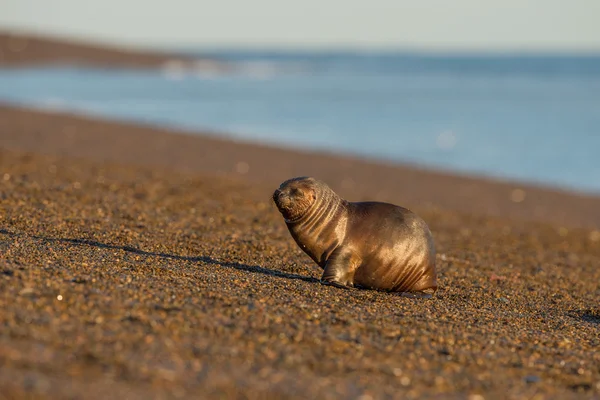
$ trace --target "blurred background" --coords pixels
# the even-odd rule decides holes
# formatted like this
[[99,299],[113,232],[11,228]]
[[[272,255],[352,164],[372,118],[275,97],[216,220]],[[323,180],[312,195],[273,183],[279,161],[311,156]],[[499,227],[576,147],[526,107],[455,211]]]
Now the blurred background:
[[139,0],[106,0],[102,2],[75,0],[0,0],[0,101],[53,111],[72,111],[109,118],[178,128],[240,140],[344,153],[386,161],[406,163],[464,173],[511,179],[600,194],[600,3],[596,0],[495,1],[459,0],[406,1],[402,0],[281,2],[273,0],[207,2],[194,0],[151,2]]

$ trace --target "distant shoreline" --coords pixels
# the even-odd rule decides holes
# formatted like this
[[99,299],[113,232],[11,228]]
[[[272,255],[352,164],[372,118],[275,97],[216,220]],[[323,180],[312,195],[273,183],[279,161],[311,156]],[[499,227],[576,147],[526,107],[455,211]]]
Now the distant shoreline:
[[205,68],[211,70],[224,70],[228,67],[221,62],[201,57],[194,57],[184,54],[148,51],[86,43],[81,41],[67,40],[62,40],[33,35],[17,34],[0,30],[0,67],[14,67],[65,64],[83,66],[122,68],[164,68],[174,64],[181,67]]

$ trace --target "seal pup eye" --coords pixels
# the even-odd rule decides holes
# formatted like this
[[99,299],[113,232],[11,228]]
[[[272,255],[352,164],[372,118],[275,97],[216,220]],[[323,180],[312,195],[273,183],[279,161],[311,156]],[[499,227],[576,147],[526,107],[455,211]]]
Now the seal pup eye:
[[291,194],[295,196],[297,196],[301,194],[301,193],[300,189],[296,188],[294,188],[291,190]]

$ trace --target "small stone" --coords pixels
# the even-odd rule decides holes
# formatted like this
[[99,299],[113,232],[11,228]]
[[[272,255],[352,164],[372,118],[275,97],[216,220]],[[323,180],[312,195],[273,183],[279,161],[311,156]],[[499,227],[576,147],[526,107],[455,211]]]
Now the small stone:
[[33,288],[28,287],[23,289],[19,292],[19,295],[25,296],[32,295],[34,292]]
[[560,227],[558,230],[558,234],[562,237],[563,237],[567,236],[569,232],[567,228],[563,227]]
[[447,356],[451,355],[451,351],[450,353],[449,349],[445,348],[442,348],[438,350],[438,352],[440,355],[444,355]]
[[237,173],[241,174],[245,174],[249,172],[249,164],[245,162],[238,162],[235,167]]
[[520,203],[524,201],[526,197],[526,193],[524,190],[520,189],[515,189],[511,192],[510,197],[511,201],[515,203]]
[[529,375],[524,378],[525,382],[529,384],[541,382],[541,378],[535,375]]

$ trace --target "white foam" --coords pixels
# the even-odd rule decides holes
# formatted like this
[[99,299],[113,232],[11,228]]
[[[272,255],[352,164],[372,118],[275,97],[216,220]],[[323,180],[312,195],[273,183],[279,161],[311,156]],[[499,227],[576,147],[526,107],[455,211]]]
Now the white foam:
[[457,135],[451,130],[441,132],[436,139],[436,144],[439,149],[448,151],[453,149],[457,145],[458,139]]
[[164,63],[161,67],[162,73],[165,78],[169,80],[177,81],[184,80],[187,74],[187,69],[186,65],[184,61],[175,59],[171,59]]
[[51,112],[58,113],[66,111],[68,108],[67,102],[63,99],[58,97],[47,97],[49,98],[44,98],[39,101],[35,105],[37,109],[47,112]]

